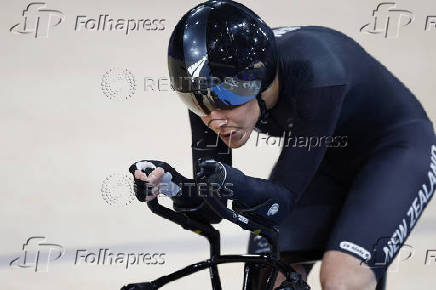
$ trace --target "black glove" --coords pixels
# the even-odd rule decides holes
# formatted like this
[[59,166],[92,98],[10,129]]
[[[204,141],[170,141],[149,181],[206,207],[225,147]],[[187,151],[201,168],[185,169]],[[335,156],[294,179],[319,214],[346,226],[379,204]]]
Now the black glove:
[[[131,173],[134,175],[135,170],[140,170],[148,175],[155,169],[159,167],[163,169],[165,173],[161,180],[161,183],[170,183],[168,184],[163,184],[166,186],[161,186],[161,192],[171,197],[177,194],[181,194],[180,189],[185,186],[189,186],[195,187],[195,183],[193,181],[186,178],[175,170],[175,169],[165,162],[154,160],[141,160],[143,161],[136,162],[130,166],[129,171]],[[153,187],[150,183],[136,178],[134,176],[134,187],[136,196],[140,202],[145,201],[146,196],[151,196]],[[169,173],[171,175],[166,175]]]
[[197,168],[198,172],[196,174],[196,180],[197,184],[205,184],[209,185],[209,188],[215,187],[219,197],[228,194],[229,192],[225,185],[226,178],[227,174],[226,169],[223,164],[212,159],[206,159],[200,158],[197,162]]
[[217,190],[209,190],[208,195],[212,192],[217,192],[219,197],[225,197],[233,200],[232,209],[238,213],[246,216],[258,223],[269,226],[273,226],[274,223],[256,213],[258,209],[270,208],[271,211],[276,210],[278,206],[271,205],[271,199],[266,199],[265,201],[253,206],[248,206],[239,200],[234,200],[233,192],[231,189],[232,184],[226,184],[227,170],[223,164],[212,159],[198,159],[197,166],[198,171],[196,175],[196,180],[197,184],[206,183],[213,186],[214,188],[218,187]]
[[[186,178],[165,162],[154,160],[142,160],[131,165],[129,171],[134,175],[135,170],[141,170],[148,175],[157,167],[161,167],[165,173],[171,173],[170,181],[174,184],[167,187],[174,192],[178,188],[177,193],[170,196],[173,201],[173,206],[176,211],[185,212],[189,217],[205,223],[218,223],[222,220],[207,206],[199,195],[197,186],[195,180]],[[152,195],[152,190],[153,186],[149,183],[141,180],[134,177],[135,186],[134,187],[136,196],[140,202],[145,201],[146,196]],[[198,209],[194,211],[193,209]]]

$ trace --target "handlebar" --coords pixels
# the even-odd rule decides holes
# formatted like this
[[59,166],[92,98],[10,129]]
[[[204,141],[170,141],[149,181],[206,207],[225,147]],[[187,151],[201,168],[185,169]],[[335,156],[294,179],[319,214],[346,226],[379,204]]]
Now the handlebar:
[[[271,246],[271,254],[273,258],[279,258],[278,235],[278,231],[275,227],[269,228],[252,220],[249,216],[241,214],[229,208],[219,200],[217,196],[209,193],[207,196],[202,196],[204,204],[205,203],[220,217],[229,221],[245,230],[251,231],[253,234],[265,237]],[[219,241],[219,232],[212,225],[192,219],[181,213],[176,212],[161,205],[158,201],[158,197],[146,203],[152,212],[164,218],[172,221],[181,226],[186,230],[190,230],[209,239],[214,242]],[[215,254],[219,254],[219,250],[214,252]]]
[[208,194],[207,196],[203,196],[204,201],[216,214],[222,218],[227,220],[241,227],[242,229],[251,231],[253,234],[262,236],[266,238],[270,244],[272,249],[271,255],[275,258],[279,258],[278,235],[278,231],[274,227],[270,228],[253,221],[248,215],[244,215],[229,208],[219,200],[217,196],[212,194]]

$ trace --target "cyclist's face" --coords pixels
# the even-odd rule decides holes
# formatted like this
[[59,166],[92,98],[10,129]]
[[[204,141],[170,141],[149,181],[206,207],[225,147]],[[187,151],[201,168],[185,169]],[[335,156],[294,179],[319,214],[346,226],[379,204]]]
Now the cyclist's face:
[[254,99],[242,105],[229,110],[214,110],[209,115],[201,117],[202,121],[217,134],[226,145],[231,148],[238,148],[244,145],[249,138],[254,128],[260,113],[259,107],[256,99]]

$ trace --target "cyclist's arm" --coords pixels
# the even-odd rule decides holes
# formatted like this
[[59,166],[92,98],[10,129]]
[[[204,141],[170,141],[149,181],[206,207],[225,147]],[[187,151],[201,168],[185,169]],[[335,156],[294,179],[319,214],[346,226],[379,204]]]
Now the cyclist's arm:
[[[323,158],[327,148],[326,144],[312,148],[293,146],[285,141],[284,147],[272,172],[269,180],[261,179],[248,176],[237,169],[229,166],[225,166],[227,170],[226,182],[231,184],[235,200],[246,206],[251,207],[269,200],[265,205],[256,210],[256,214],[264,217],[277,224],[281,222],[287,215],[301,196],[317,170]],[[305,102],[299,102],[302,110],[298,113],[300,117],[295,120],[292,132],[294,136],[310,137],[333,136],[345,93],[345,85],[309,89],[301,98]],[[274,216],[267,213],[276,202],[280,208]]]

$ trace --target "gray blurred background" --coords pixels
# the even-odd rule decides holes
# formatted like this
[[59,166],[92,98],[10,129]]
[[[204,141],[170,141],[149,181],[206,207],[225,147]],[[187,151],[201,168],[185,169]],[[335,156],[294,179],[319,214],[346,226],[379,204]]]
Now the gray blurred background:
[[[0,220],[0,289],[118,289],[126,282],[150,280],[207,257],[209,248],[206,240],[150,213],[147,206],[129,198],[129,178],[123,178],[132,162],[143,159],[165,160],[185,175],[191,177],[190,134],[186,108],[170,89],[167,80],[167,44],[172,29],[182,15],[200,1],[112,1],[62,1],[34,2],[2,0],[0,12],[0,80],[1,185]],[[423,104],[433,122],[436,115],[435,87],[436,63],[436,3],[432,1],[396,1],[396,7],[383,5],[378,9],[379,18],[390,17],[390,26],[387,32],[371,27],[373,12],[381,2],[348,0],[256,1],[242,1],[272,26],[323,25],[342,31],[357,41],[410,88]],[[436,204],[429,204],[407,242],[409,246],[401,251],[389,272],[388,289],[434,289],[433,277],[436,273],[436,263],[428,258],[436,254],[435,212]],[[250,176],[266,178],[279,153],[279,146],[257,142],[254,133],[248,145],[234,152],[234,165]],[[96,263],[90,253],[98,253],[100,248],[115,253],[163,253],[158,265],[135,264],[126,268],[126,263]],[[244,253],[249,234],[224,221],[219,227],[222,231],[223,253]],[[219,266],[224,289],[241,289],[242,264]],[[168,285],[165,289],[209,289],[208,272],[204,271]],[[104,16],[120,22],[117,30],[102,29]],[[319,288],[319,262],[309,278],[314,290]],[[151,19],[138,29],[138,20]],[[40,255],[36,268],[34,255],[39,251]]]

